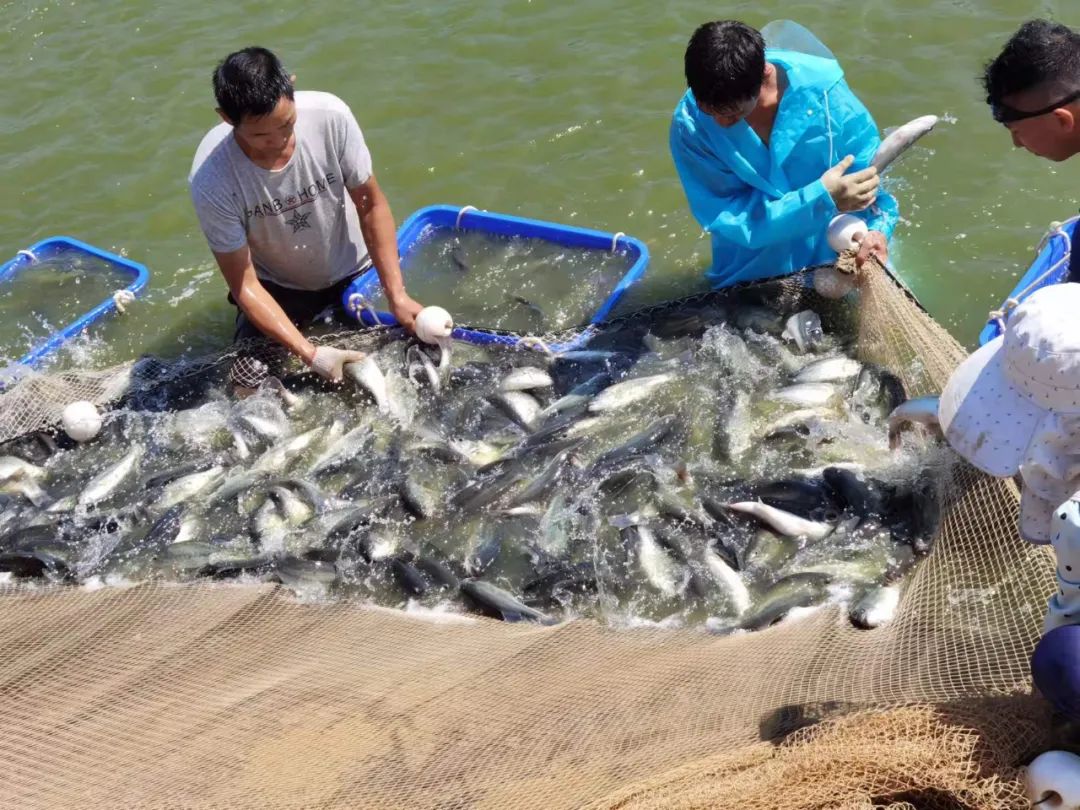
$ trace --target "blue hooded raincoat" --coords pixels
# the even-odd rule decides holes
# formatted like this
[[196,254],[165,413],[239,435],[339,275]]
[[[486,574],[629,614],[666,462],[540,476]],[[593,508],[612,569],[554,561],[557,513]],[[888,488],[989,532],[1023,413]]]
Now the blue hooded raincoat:
[[[849,153],[856,157],[850,173],[868,166],[881,140],[874,119],[847,86],[837,61],[790,50],[766,49],[766,60],[784,69],[789,83],[782,96],[768,147],[744,120],[726,129],[700,110],[689,89],[675,109],[670,132],[671,152],[695,219],[712,235],[713,264],[706,275],[714,287],[781,275],[836,259],[826,240],[826,228],[838,210],[819,178]],[[882,189],[874,205],[858,214],[872,230],[879,230],[890,238],[898,216],[896,201]]]

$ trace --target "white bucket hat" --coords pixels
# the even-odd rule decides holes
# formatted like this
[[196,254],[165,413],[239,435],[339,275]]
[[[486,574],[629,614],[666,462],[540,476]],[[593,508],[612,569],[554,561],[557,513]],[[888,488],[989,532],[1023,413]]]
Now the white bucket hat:
[[940,396],[939,421],[951,446],[975,466],[993,476],[1008,477],[1019,473],[1026,484],[1021,506],[1021,533],[1027,540],[1046,543],[1050,538],[1050,519],[1054,509],[1080,488],[1080,283],[1051,285],[1033,293],[1013,313],[1003,335],[977,350],[957,368]]

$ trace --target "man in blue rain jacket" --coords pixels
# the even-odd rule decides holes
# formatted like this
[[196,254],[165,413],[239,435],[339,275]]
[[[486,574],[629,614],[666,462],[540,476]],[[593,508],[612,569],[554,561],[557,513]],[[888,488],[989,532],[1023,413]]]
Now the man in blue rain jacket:
[[861,241],[857,262],[859,266],[873,253],[884,263],[887,259],[887,240],[898,216],[894,198],[879,189],[876,169],[868,166],[880,142],[875,121],[847,86],[837,60],[792,50],[768,49],[760,32],[736,20],[703,24],[691,38],[684,61],[689,88],[674,111],[669,145],[693,214],[712,238],[713,264],[706,275],[714,287],[780,275],[835,260],[836,254],[827,244],[826,231],[832,218],[847,211],[865,220],[870,231]]

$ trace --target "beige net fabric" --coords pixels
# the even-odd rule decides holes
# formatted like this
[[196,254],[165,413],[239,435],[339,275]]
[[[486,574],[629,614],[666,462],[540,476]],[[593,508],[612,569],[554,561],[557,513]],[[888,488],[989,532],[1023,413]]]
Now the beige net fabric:
[[[1018,780],[1020,764],[1047,744],[1047,706],[1030,695],[1029,655],[1039,635],[1045,599],[1054,586],[1049,553],[1024,543],[1016,535],[1017,494],[1011,482],[990,480],[965,467],[944,483],[947,500],[934,550],[906,589],[895,622],[873,631],[855,630],[840,608],[827,608],[759,633],[714,637],[701,630],[613,629],[588,620],[541,628],[462,617],[434,618],[355,603],[303,604],[273,586],[147,584],[125,589],[8,589],[0,598],[0,807],[768,808],[1026,808]],[[898,372],[914,395],[936,392],[964,351],[886,276],[868,277],[860,319],[864,355]]]
[[[260,339],[237,342],[226,352],[204,357],[184,358],[167,363],[148,356],[102,370],[70,370],[57,373],[40,373],[30,370],[20,375],[17,382],[6,390],[0,389],[0,444],[22,435],[59,425],[64,407],[76,401],[89,401],[101,407],[107,407],[119,402],[152,395],[156,389],[168,386],[174,389],[190,380],[205,385],[208,377],[222,385],[228,383],[228,375],[235,359],[244,354],[277,358],[279,352],[270,344]],[[375,328],[310,336],[310,340],[317,345],[330,344],[343,348],[370,350],[401,331],[384,328]],[[280,360],[285,370],[299,370],[298,360]]]

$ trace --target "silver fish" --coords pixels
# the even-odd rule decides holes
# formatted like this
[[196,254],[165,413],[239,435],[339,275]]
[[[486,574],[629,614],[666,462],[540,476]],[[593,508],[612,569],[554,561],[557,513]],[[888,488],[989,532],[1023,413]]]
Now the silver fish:
[[142,454],[142,448],[136,446],[119,462],[90,481],[78,497],[77,502],[78,506],[84,508],[92,506],[109,497],[119,486],[135,469]]
[[368,355],[360,362],[348,363],[343,367],[344,374],[360,387],[369,392],[374,400],[379,411],[385,414],[391,413],[392,409],[386,378],[372,356]]
[[408,374],[411,379],[415,379],[417,372],[421,372],[426,380],[429,387],[437,393],[441,390],[441,379],[439,371],[427,353],[419,347],[414,345],[409,347],[406,353],[406,359],[408,366]]
[[833,357],[815,361],[802,368],[794,377],[794,383],[832,383],[845,382],[855,379],[858,375],[862,368],[862,363],[846,357]]
[[252,464],[249,472],[253,473],[264,472],[276,472],[284,468],[291,459],[311,446],[324,431],[322,427],[315,428],[270,448]]
[[899,584],[872,587],[863,593],[851,606],[849,610],[849,618],[855,626],[864,629],[871,629],[882,626],[892,621],[898,608],[901,594]]
[[14,456],[2,456],[0,460],[0,483],[5,483],[12,480],[40,479],[45,476],[46,472],[43,468],[36,466]]
[[503,378],[500,384],[500,389],[505,392],[514,391],[525,391],[552,387],[555,383],[549,373],[539,368],[533,367],[520,367],[514,369]]
[[839,392],[835,386],[827,383],[798,383],[775,391],[768,395],[768,399],[803,407],[812,407],[826,405],[838,398]]
[[834,526],[821,522],[808,520],[760,502],[738,502],[726,505],[729,509],[750,515],[762,522],[781,534],[790,537],[805,537],[810,540],[822,540],[834,531]]
[[519,621],[524,620],[551,623],[548,617],[536,610],[525,605],[510,593],[483,581],[467,579],[460,582],[460,592],[470,606],[487,616],[508,621]]
[[224,466],[215,466],[203,471],[194,473],[177,479],[166,486],[156,500],[154,506],[160,509],[166,509],[183,502],[209,487],[217,484],[224,477]]
[[589,413],[600,413],[624,408],[633,403],[648,398],[655,389],[671,382],[675,379],[676,375],[671,372],[652,376],[626,380],[606,388],[589,403],[588,408]]
[[813,310],[805,310],[791,316],[786,322],[782,337],[794,341],[801,352],[812,351],[825,340],[820,318]]
[[325,451],[313,461],[308,470],[309,475],[316,475],[335,472],[347,466],[367,450],[374,438],[371,426],[365,423],[353,429],[335,441],[331,442]]
[[892,162],[917,141],[935,127],[939,119],[934,115],[926,115],[915,119],[895,129],[882,140],[871,162],[871,166],[875,167],[882,174]]
[[46,471],[42,468],[24,461],[14,456],[0,457],[0,492],[20,495],[37,507],[41,508],[48,505],[50,498],[37,482],[46,475]]
[[938,415],[939,397],[926,396],[907,401],[896,408],[889,414],[887,422],[888,426],[888,435],[890,447],[894,449],[899,446],[901,433],[905,425],[916,423],[925,425],[932,428],[940,428]]
[[639,525],[630,529],[636,533],[638,542],[638,558],[641,568],[650,584],[666,597],[675,597],[681,593],[685,584],[685,574],[670,555],[662,548],[649,528],[643,525]]
[[704,559],[707,568],[712,578],[724,593],[737,616],[744,614],[750,607],[751,599],[748,589],[740,574],[732,568],[724,558],[710,547],[704,550]]
[[535,429],[541,408],[536,399],[522,391],[503,391],[491,397],[489,401],[510,419],[530,433]]

